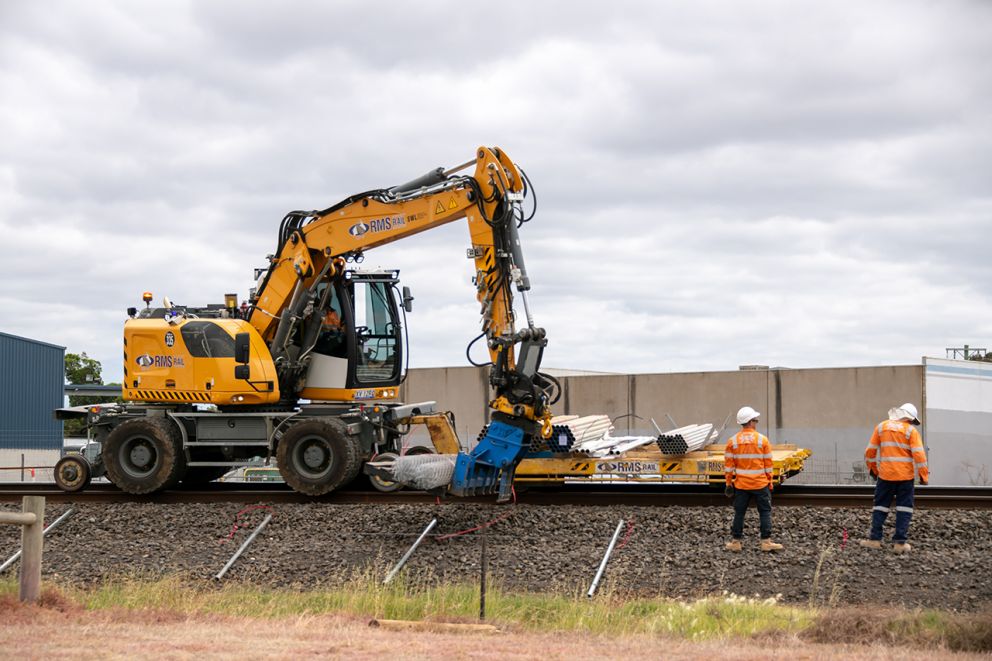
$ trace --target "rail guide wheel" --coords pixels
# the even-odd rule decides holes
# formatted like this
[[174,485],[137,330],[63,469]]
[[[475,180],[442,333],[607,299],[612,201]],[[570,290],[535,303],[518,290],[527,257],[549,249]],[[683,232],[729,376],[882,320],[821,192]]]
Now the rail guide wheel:
[[54,470],[54,477],[57,487],[66,492],[78,492],[85,488],[91,483],[92,471],[89,461],[83,455],[72,454],[62,457],[57,463]]

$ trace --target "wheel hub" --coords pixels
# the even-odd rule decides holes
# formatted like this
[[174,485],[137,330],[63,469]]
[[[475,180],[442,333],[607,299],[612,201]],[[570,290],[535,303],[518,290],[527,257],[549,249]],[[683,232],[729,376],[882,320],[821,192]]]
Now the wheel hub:
[[312,477],[317,477],[327,472],[333,462],[333,452],[324,439],[317,437],[313,437],[302,442],[295,453],[294,462],[300,471],[308,474]]
[[158,454],[155,448],[147,438],[135,438],[121,446],[120,456],[121,467],[129,473],[135,476],[142,477],[151,473],[155,468],[158,458]]

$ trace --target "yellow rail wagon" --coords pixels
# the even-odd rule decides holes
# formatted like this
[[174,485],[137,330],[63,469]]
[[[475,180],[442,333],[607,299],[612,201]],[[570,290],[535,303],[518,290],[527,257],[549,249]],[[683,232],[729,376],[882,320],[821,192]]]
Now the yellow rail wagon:
[[[671,483],[684,484],[722,484],[724,480],[724,445],[713,444],[696,451],[677,456],[662,454],[655,445],[638,448],[616,456],[595,457],[573,454],[567,456],[533,457],[526,458],[517,466],[514,483],[531,485]],[[811,451],[792,444],[772,445],[774,480],[777,485],[802,471],[806,460],[811,456]]]

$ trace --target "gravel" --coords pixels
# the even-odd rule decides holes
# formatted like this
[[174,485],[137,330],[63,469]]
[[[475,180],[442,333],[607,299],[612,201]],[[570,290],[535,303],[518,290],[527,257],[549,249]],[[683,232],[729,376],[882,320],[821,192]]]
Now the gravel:
[[[149,504],[85,504],[46,540],[43,568],[46,577],[84,585],[119,576],[158,577],[177,574],[209,582],[268,512],[274,519],[226,576],[228,580],[304,588],[340,585],[359,573],[382,578],[434,516],[438,518],[437,536],[449,535],[500,518],[486,533],[491,581],[509,590],[586,592],[619,519],[631,521],[610,563],[601,590],[642,595],[693,598],[726,592],[749,596],[780,596],[785,603],[826,605],[880,604],[976,611],[992,608],[992,580],[984,564],[992,551],[992,512],[980,510],[917,510],[911,529],[912,554],[862,549],[856,542],[866,532],[870,510],[784,507],[774,509],[775,538],[786,550],[775,555],[758,552],[756,511],[748,512],[743,554],[724,552],[731,516],[730,507],[589,507],[491,506],[456,502],[439,505],[335,505],[325,504],[253,506],[230,504],[161,505]],[[406,571],[410,580],[423,582],[478,581],[482,536],[471,533],[442,539],[428,538],[412,557]],[[5,557],[19,548],[19,528],[0,525],[0,555]],[[68,507],[52,504],[46,514],[50,522]],[[243,524],[228,541],[235,521]]]

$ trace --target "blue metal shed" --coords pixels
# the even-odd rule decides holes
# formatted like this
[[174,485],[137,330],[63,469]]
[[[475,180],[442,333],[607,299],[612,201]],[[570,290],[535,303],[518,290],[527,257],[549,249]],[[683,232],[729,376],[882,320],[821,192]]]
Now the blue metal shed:
[[62,406],[64,401],[64,347],[0,332],[0,449],[61,450],[63,443],[63,422],[54,418],[53,410]]

